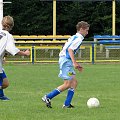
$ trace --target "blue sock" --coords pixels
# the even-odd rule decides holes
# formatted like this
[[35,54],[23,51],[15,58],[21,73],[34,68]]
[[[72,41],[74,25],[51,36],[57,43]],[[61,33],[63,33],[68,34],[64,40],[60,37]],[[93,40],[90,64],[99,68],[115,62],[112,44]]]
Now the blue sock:
[[68,89],[68,93],[64,104],[65,106],[69,106],[71,103],[74,93],[74,89],[73,88],[69,88],[71,89]]
[[51,99],[58,95],[59,93],[60,95],[60,90],[58,89],[56,89],[54,90],[48,94],[47,95],[46,97],[50,99]]
[[2,87],[3,80],[1,76],[0,77],[0,97],[4,96],[4,93]]
[[0,89],[0,97],[4,96],[4,94],[3,89]]

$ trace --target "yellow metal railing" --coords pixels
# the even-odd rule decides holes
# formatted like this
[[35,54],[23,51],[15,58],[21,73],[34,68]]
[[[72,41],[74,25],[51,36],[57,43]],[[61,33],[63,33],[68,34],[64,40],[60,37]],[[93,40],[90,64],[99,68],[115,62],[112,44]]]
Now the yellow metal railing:
[[[54,63],[58,62],[59,56],[59,52],[61,51],[62,47],[63,46],[34,46],[30,47],[26,46],[18,46],[19,49],[22,50],[30,49],[31,53],[31,55],[29,56],[21,56],[15,55],[17,56],[8,55],[7,59],[6,57],[6,62],[10,62],[25,63],[23,62],[27,63],[25,62],[36,63]],[[80,62],[92,62],[92,47],[90,46],[82,46],[81,45],[80,50],[76,56],[75,56],[77,61]]]
[[26,35],[20,35],[22,36],[17,35],[13,35],[14,39],[17,40],[54,40],[52,39],[59,40],[66,40],[70,37],[72,36],[70,35],[54,35],[56,36],[50,35],[28,35],[30,36]]
[[[47,62],[51,63],[58,62],[59,56],[59,52],[61,51],[62,47],[60,46],[35,46],[34,49],[34,62],[41,62],[39,63],[43,62]],[[81,46],[80,49],[79,53],[75,56],[78,62],[92,62],[92,47],[90,46]],[[86,54],[83,53],[87,52],[86,53]]]

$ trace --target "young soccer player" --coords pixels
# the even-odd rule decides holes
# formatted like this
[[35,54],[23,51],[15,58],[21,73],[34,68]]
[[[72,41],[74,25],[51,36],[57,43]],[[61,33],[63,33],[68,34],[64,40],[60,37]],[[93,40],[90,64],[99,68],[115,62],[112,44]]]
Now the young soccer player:
[[2,66],[3,62],[3,59],[5,52],[6,51],[13,55],[13,56],[17,54],[23,56],[28,56],[30,55],[30,51],[28,50],[24,51],[20,51],[18,48],[17,49],[15,45],[13,36],[9,33],[12,29],[14,25],[14,21],[12,17],[10,16],[5,16],[4,18],[3,16],[2,25],[2,30],[0,30],[0,100],[9,100],[9,98],[7,98],[4,94],[4,93],[3,89],[7,88],[9,85],[9,83],[6,75],[4,70]]
[[43,97],[42,98],[42,102],[43,100],[48,108],[52,108],[51,103],[51,99],[53,98],[62,92],[66,90],[68,90],[67,96],[63,106],[63,108],[72,108],[75,106],[71,105],[71,102],[74,94],[74,92],[77,86],[77,80],[76,80],[74,68],[78,70],[78,71],[82,71],[82,68],[80,64],[76,62],[74,55],[80,47],[81,44],[84,38],[88,33],[90,25],[86,22],[84,21],[80,21],[82,22],[78,22],[77,26],[76,24],[77,33],[68,39],[59,55],[59,64],[60,70],[59,77],[60,77],[65,81],[63,81],[64,83],[63,84],[59,86],[51,92]]

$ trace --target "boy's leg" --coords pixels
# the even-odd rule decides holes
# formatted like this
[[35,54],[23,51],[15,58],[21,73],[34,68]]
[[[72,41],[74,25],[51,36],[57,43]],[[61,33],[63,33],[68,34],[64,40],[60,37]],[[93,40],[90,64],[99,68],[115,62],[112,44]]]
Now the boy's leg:
[[3,97],[4,95],[4,93],[2,87],[3,80],[2,77],[2,73],[0,73],[0,97]]
[[4,78],[3,80],[2,89],[4,89],[8,87],[9,86],[9,82],[7,78]]
[[64,84],[60,85],[58,88],[53,90],[53,91],[46,95],[47,98],[51,99],[58,95],[59,94],[63,91],[71,87],[71,85],[72,81],[66,80],[64,80]]
[[50,99],[51,99],[58,95],[59,94],[63,91],[69,88],[71,84],[71,81],[65,80],[64,79],[64,84],[60,85],[59,87],[48,94],[45,96]]
[[51,105],[51,99],[58,95],[59,93],[60,95],[60,90],[58,89],[54,89],[53,91],[46,95],[42,97],[42,101],[46,103],[46,105],[48,108],[52,108]]
[[63,106],[69,107],[71,103],[74,93],[74,88],[69,88],[68,91],[66,99]]
[[51,103],[50,100],[59,94],[63,91],[69,88],[70,86],[70,81],[66,80],[65,80],[63,85],[60,86],[56,89],[55,89],[48,94],[43,97],[42,96],[42,101],[44,101],[45,102],[47,107],[49,108],[53,108],[51,107]]
[[72,99],[74,95],[74,90],[76,89],[77,85],[77,81],[74,76],[73,79],[71,82],[71,86],[68,90],[67,96],[65,101],[63,107],[69,107],[67,108],[73,107],[71,104]]
[[[42,100],[46,103],[47,107],[50,107],[51,109],[51,104],[50,100],[59,94],[63,91],[69,88],[71,84],[71,81],[68,80],[71,79],[72,73],[74,73],[70,71],[72,70],[70,70],[72,66],[72,64],[71,66],[72,62],[68,60],[65,59],[67,58],[61,58],[59,62],[60,67],[60,71],[59,76],[60,77],[63,79],[64,79],[64,84],[60,86],[56,89],[51,92],[43,97],[42,96]],[[69,66],[71,67],[68,67]]]
[[62,92],[58,89],[54,89],[54,90],[50,92],[50,93],[45,96],[50,99],[51,99],[55,97],[56,96]]
[[[5,96],[4,95],[4,91],[2,90],[8,86],[7,82],[8,84],[8,80],[4,71],[3,72],[2,74],[1,72],[0,81],[0,100],[11,100]],[[7,86],[6,87],[6,85],[7,85]]]

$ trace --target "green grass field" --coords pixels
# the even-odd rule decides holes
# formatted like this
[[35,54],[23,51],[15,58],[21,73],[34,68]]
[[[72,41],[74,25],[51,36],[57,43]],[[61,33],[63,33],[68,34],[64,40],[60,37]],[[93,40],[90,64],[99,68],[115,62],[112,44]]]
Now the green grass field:
[[[10,86],[5,91],[6,96],[10,97],[12,99],[9,101],[0,101],[0,120],[120,120],[120,115],[119,117],[120,111],[120,64],[98,64],[94,65],[88,64],[83,64],[84,70],[82,73],[80,73],[76,71],[79,84],[74,96],[72,103],[74,106],[75,104],[75,109],[62,109],[62,106],[65,99],[66,93],[66,92],[61,93],[61,94],[52,100],[52,109],[48,109],[41,100],[41,97],[55,88],[59,85],[62,84],[62,81],[58,76],[59,69],[57,64],[43,64],[31,65],[27,64],[25,65],[6,65],[4,66],[5,70],[10,82]],[[101,104],[99,108],[89,109],[86,104],[87,100],[91,97],[97,97],[99,100]]]

